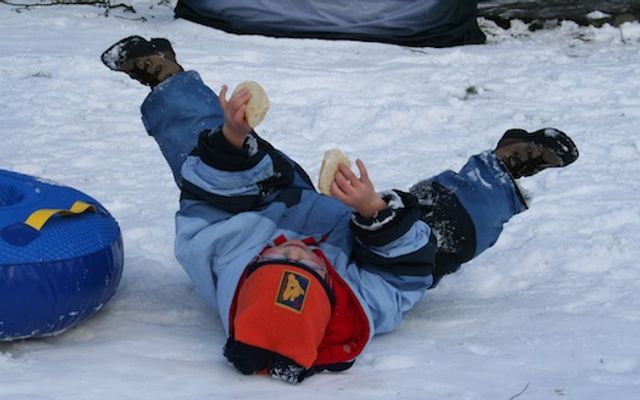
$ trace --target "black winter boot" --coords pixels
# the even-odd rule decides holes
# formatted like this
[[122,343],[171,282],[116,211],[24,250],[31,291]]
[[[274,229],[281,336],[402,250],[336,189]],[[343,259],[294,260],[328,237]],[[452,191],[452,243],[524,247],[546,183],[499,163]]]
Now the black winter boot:
[[110,47],[102,54],[101,58],[103,63],[109,68],[115,71],[121,71],[126,73],[132,78],[139,81],[145,85],[153,87],[176,73],[183,71],[183,69],[176,61],[175,53],[168,40],[161,38],[155,38],[150,41],[138,36],[131,36],[121,40]]
[[167,39],[163,38],[151,38],[150,43],[154,48],[172,61],[177,64],[176,55],[170,43]]
[[498,158],[506,166],[508,171],[514,179],[533,175],[547,168],[554,167],[563,167],[572,163],[578,158],[579,153],[575,144],[565,133],[553,128],[546,128],[530,133],[521,129],[512,129],[507,131],[499,141],[494,152]]

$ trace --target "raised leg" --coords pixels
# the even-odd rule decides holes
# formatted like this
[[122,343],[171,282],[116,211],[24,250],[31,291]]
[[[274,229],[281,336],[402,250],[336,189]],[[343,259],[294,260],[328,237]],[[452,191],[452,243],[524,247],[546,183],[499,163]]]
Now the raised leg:
[[177,62],[175,52],[167,39],[161,38],[145,39],[139,36],[130,36],[119,41],[108,48],[101,56],[103,63],[112,70],[126,73],[130,77],[151,88],[151,92],[145,100],[141,108],[143,122],[147,131],[157,142],[172,171],[176,182],[180,187],[180,168],[187,157],[196,146],[201,132],[208,129],[214,129],[223,124],[223,115],[216,94],[203,83],[199,75],[195,71],[184,72],[183,67]]
[[433,274],[435,287],[442,277],[459,269],[460,265],[477,256],[496,242],[505,224],[511,217],[527,208],[525,201],[514,179],[533,175],[547,168],[564,167],[574,162],[580,155],[575,144],[565,133],[553,128],[546,128],[531,133],[518,129],[507,130],[493,151],[488,151],[472,157],[458,173],[447,171],[413,186],[410,191],[418,200],[422,210],[422,219],[431,227],[438,240],[438,250],[436,254],[436,267]]
[[444,275],[457,271],[462,263],[467,262],[494,244],[502,231],[503,225],[514,215],[527,208],[515,183],[506,171],[503,165],[492,152],[484,152],[471,158],[458,173],[449,170],[413,186],[410,191],[418,200],[422,210],[422,219],[431,227],[438,241],[438,250],[436,254],[436,267],[433,274],[435,286]]

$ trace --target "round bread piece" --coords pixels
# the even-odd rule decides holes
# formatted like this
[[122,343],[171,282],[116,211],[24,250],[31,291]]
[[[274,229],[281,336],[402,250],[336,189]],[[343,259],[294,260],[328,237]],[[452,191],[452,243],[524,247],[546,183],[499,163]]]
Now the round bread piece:
[[330,188],[339,164],[342,163],[351,168],[351,162],[348,157],[343,154],[339,149],[336,148],[325,151],[319,175],[318,186],[319,191],[327,195],[331,195]]
[[254,128],[263,121],[270,107],[270,103],[266,93],[262,87],[256,81],[244,81],[237,86],[233,91],[232,96],[241,89],[248,88],[251,94],[251,98],[247,104],[247,108],[245,113],[245,117],[249,125]]

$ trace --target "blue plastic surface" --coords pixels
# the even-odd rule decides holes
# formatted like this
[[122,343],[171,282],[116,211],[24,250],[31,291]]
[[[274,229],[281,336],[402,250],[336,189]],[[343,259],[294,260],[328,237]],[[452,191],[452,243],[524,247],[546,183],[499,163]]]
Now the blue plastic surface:
[[[10,340],[56,334],[69,328],[88,318],[104,306],[114,294],[121,278],[124,258],[121,232],[115,219],[94,199],[75,189],[43,181],[36,178],[0,169],[0,340]],[[39,231],[29,233],[23,228],[17,228],[36,210],[45,208],[68,209],[78,199],[96,206],[99,211],[70,216],[55,216]]]

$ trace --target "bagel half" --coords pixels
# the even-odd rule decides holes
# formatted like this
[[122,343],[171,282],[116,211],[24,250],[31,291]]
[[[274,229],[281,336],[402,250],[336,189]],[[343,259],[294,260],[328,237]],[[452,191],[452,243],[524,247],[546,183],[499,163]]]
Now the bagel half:
[[339,164],[344,164],[351,168],[351,162],[347,156],[342,153],[339,149],[336,148],[325,151],[320,171],[318,183],[318,191],[327,195],[331,195],[330,188]]
[[244,88],[248,88],[251,94],[251,98],[247,104],[247,108],[245,113],[245,117],[249,125],[254,128],[263,121],[270,107],[270,102],[264,89],[255,81],[244,81],[237,86],[233,91],[232,96],[240,90]]

